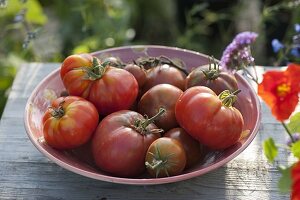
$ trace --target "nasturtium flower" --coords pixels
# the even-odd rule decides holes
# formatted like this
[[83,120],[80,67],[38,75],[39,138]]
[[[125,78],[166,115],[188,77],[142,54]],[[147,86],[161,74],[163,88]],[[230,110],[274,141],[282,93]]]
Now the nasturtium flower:
[[300,161],[298,161],[292,168],[291,174],[292,180],[292,185],[291,200],[300,200]]
[[271,109],[272,113],[276,118],[277,120],[282,121],[288,119],[292,113],[295,109],[298,103],[298,94],[300,91],[300,65],[291,63],[293,64],[288,64],[288,68],[284,71],[267,71],[263,76],[263,80],[258,86],[258,94],[266,103]]

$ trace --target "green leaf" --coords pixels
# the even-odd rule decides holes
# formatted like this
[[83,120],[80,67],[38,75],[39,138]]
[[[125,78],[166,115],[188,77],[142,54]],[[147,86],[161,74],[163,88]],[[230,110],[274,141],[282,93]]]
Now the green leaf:
[[278,182],[278,187],[280,191],[280,192],[285,193],[289,193],[291,189],[292,180],[291,179],[291,166],[289,167],[279,167],[279,170],[281,174],[281,176]]
[[268,161],[272,163],[278,154],[278,150],[273,139],[274,138],[270,138],[266,139],[263,143],[263,147],[264,153],[268,160]]
[[[13,17],[23,9],[26,9],[27,11],[25,17],[28,22],[31,23],[39,25],[42,25],[46,23],[47,21],[47,16],[44,14],[43,9],[41,5],[38,0],[29,0],[25,3],[21,3],[21,1],[17,0],[10,0],[7,7],[3,9],[1,9],[0,16],[2,18],[10,16]],[[1,22],[1,18],[0,20]]]
[[45,24],[47,21],[47,16],[44,14],[43,9],[39,2],[36,0],[28,0],[25,5],[26,9],[27,7],[26,19],[28,22],[36,24],[41,25]]
[[291,148],[291,152],[292,152],[294,156],[300,159],[300,140],[292,144]]
[[289,130],[292,132],[290,133],[294,133],[299,132],[300,134],[300,125],[299,127],[300,121],[300,112],[297,112],[297,113],[292,116],[291,115],[290,121],[287,125]]

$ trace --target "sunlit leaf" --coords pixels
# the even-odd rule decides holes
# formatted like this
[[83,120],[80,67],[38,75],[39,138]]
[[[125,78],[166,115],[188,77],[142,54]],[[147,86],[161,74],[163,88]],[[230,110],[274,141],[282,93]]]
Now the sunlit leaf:
[[22,1],[16,0],[10,0],[7,5],[8,6],[3,9],[1,9],[0,15],[1,19],[2,17],[13,16],[13,17],[16,15],[24,9],[26,10],[25,19],[30,23],[41,25],[45,24],[47,21],[47,16],[44,14],[43,9],[38,0],[29,0],[25,3],[20,2]]
[[74,48],[72,52],[74,54],[86,53],[89,52],[90,48],[89,49],[88,45],[82,44],[83,45],[79,45]]
[[36,0],[28,0],[25,6],[27,8],[26,19],[28,22],[36,24],[41,25],[45,24],[47,21],[47,16],[44,14],[43,9],[39,2]]
[[291,148],[291,152],[292,152],[294,156],[300,159],[300,140],[292,144]]
[[8,1],[8,2],[6,7],[1,9],[0,14],[1,19],[2,17],[4,18],[6,16],[11,16],[15,15],[21,10],[22,6],[21,2],[18,0],[12,0]]
[[99,48],[100,42],[98,38],[99,37],[89,37],[83,40],[74,48],[72,52],[74,53],[72,54],[86,53],[92,51],[94,51]]
[[263,143],[263,147],[264,153],[269,162],[273,162],[276,157],[278,154],[278,150],[273,139],[274,138],[270,138],[266,139]]
[[0,77],[0,90],[5,90],[11,86],[13,79],[13,77],[1,76]]
[[291,183],[292,185],[291,176],[291,167],[279,167],[279,170],[281,174],[281,176],[279,180],[278,185],[280,192],[285,193],[289,193],[291,189]]
[[295,114],[290,118],[290,122],[287,125],[290,131],[293,133],[299,132],[300,134],[300,125],[299,127],[300,121],[300,112],[299,112]]

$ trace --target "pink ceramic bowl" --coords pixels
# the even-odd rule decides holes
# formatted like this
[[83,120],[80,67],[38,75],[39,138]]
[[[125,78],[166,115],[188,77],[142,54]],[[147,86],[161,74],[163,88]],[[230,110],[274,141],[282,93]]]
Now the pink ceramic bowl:
[[[60,95],[61,92],[65,90],[59,75],[59,68],[43,79],[37,87],[33,91],[28,100],[25,111],[25,125],[28,136],[37,149],[54,162],[66,169],[84,176],[104,181],[126,184],[143,185],[160,184],[180,181],[196,177],[211,171],[220,167],[234,158],[238,155],[249,145],[256,135],[258,131],[261,117],[259,100],[255,92],[248,82],[240,75],[236,74],[238,85],[242,92],[238,94],[238,100],[235,105],[243,114],[245,123],[244,130],[250,129],[249,135],[237,144],[221,152],[212,152],[206,155],[205,160],[192,168],[177,176],[162,178],[150,178],[145,175],[137,178],[122,178],[112,176],[96,168],[90,156],[88,145],[82,147],[71,151],[59,151],[52,148],[46,144],[43,138],[41,119],[45,110],[49,106],[50,100]],[[127,62],[142,56],[157,56],[164,55],[170,58],[178,58],[183,61],[188,69],[190,69],[208,63],[207,56],[193,51],[171,47],[157,46],[129,46],[125,47],[115,48],[99,51],[92,54],[100,58],[111,56],[119,57],[122,61]]]

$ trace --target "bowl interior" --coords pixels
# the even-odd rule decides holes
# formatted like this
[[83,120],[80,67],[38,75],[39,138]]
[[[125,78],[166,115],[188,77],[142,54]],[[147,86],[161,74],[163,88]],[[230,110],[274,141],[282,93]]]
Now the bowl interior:
[[[238,85],[242,92],[238,94],[238,100],[235,105],[242,113],[245,121],[244,130],[250,130],[249,134],[242,140],[233,146],[223,151],[217,152],[212,152],[208,153],[202,162],[180,175],[166,178],[151,178],[144,175],[136,178],[121,178],[112,176],[98,169],[94,166],[90,151],[89,143],[77,149],[70,151],[59,151],[52,148],[46,144],[43,138],[41,121],[43,114],[49,105],[51,100],[59,96],[65,89],[59,75],[59,68],[47,76],[43,80],[34,90],[28,100],[25,111],[25,126],[28,135],[33,144],[46,156],[51,160],[55,162],[59,165],[69,170],[82,175],[96,179],[105,181],[128,184],[159,184],[173,182],[188,179],[211,171],[223,165],[241,153],[250,143],[254,138],[257,133],[260,121],[260,106],[258,98],[254,90],[244,78],[237,74]],[[124,62],[129,62],[136,58],[148,56],[157,56],[164,55],[173,59],[179,59],[184,62],[185,66],[190,70],[198,66],[209,63],[206,55],[191,51],[177,48],[158,46],[129,46],[124,47],[109,49],[93,53],[93,55],[101,59],[110,56],[118,57]]]

